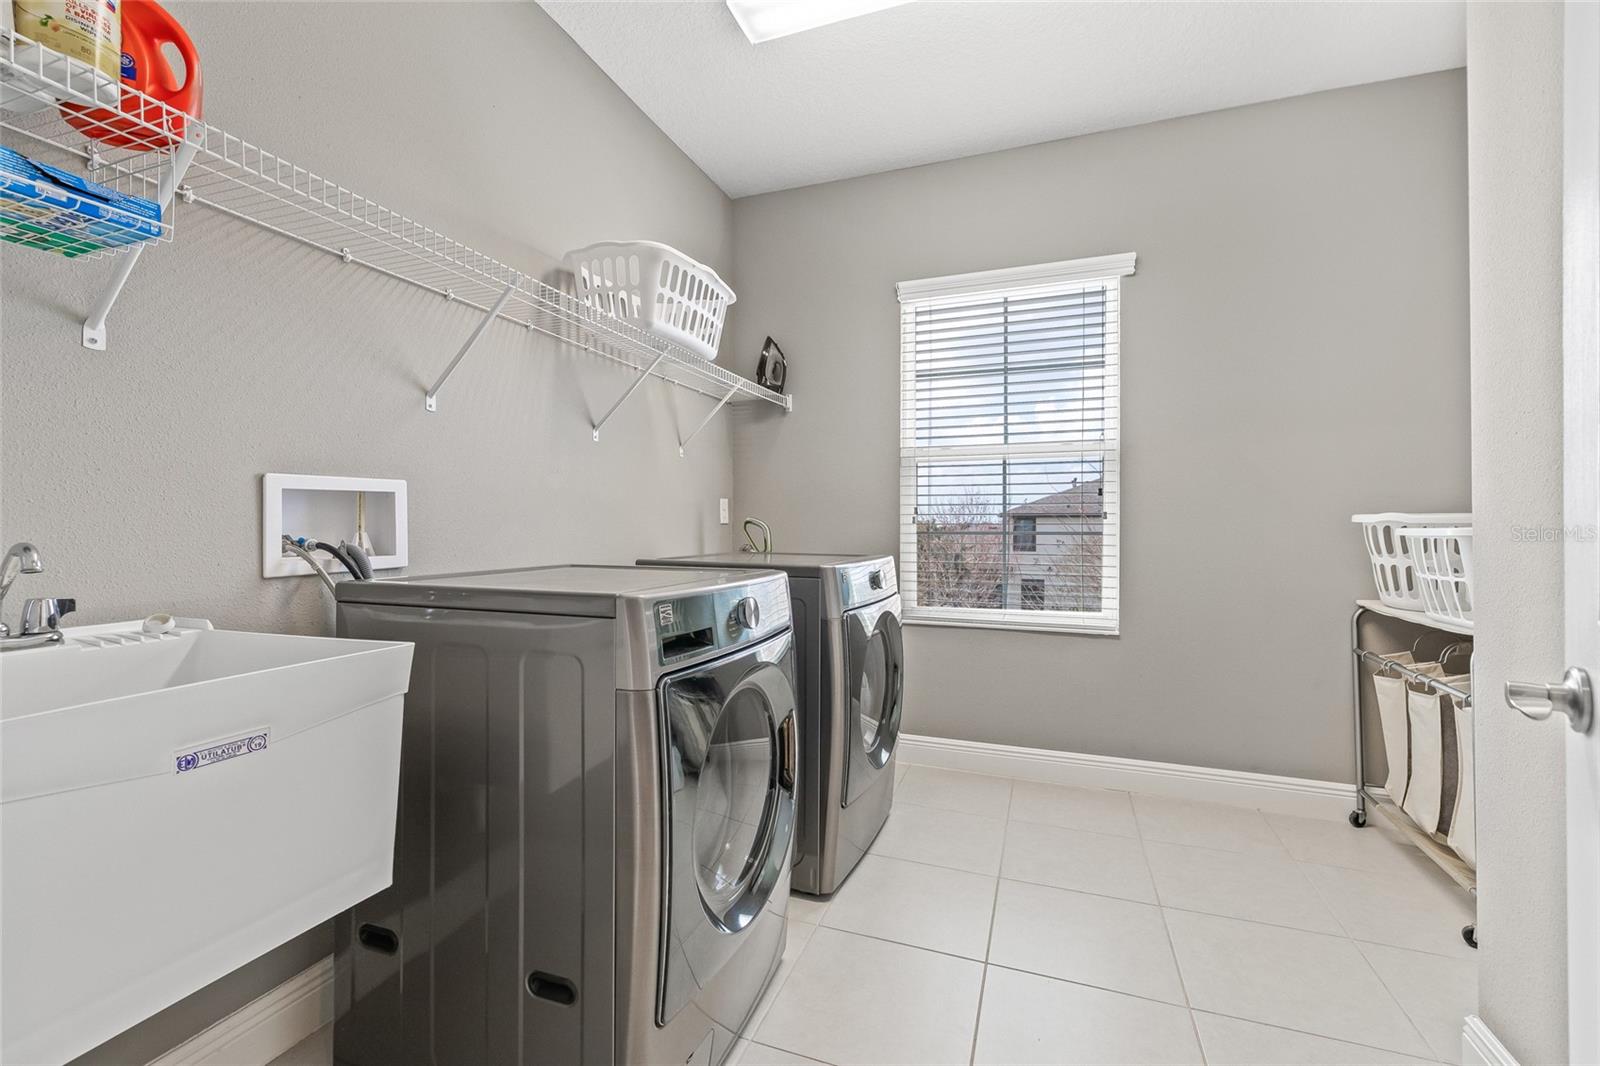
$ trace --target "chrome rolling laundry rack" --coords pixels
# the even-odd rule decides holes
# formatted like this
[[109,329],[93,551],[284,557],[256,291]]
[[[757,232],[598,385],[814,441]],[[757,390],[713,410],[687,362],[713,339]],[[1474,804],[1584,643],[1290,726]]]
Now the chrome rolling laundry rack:
[[[1467,625],[1451,625],[1418,612],[1393,607],[1378,600],[1357,600],[1350,622],[1355,769],[1355,806],[1349,815],[1349,823],[1357,829],[1367,826],[1369,807],[1377,810],[1386,820],[1463,889],[1476,896],[1476,871],[1445,845],[1417,825],[1390,796],[1366,782],[1365,763],[1366,732],[1361,703],[1362,673],[1364,665],[1393,673],[1434,693],[1454,698],[1469,707],[1473,704],[1471,693],[1382,654],[1361,647],[1360,623],[1367,614],[1378,614],[1432,630],[1443,639],[1436,652],[1446,656],[1449,650],[1470,640],[1474,631]],[[1477,946],[1475,923],[1462,928],[1462,937],[1472,948]],[[1412,647],[1418,650],[1425,637]]]

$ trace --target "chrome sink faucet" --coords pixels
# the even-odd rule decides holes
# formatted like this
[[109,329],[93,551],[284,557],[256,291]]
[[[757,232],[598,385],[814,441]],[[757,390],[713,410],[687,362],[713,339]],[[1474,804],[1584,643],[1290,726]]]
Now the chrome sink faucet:
[[[25,602],[21,618],[20,632],[14,635],[6,624],[0,619],[0,650],[35,646],[62,641],[59,625],[61,618],[75,610],[75,600],[66,598],[30,598]],[[27,542],[20,542],[11,546],[0,562],[0,613],[12,585],[20,575],[43,573],[44,567],[36,546]]]

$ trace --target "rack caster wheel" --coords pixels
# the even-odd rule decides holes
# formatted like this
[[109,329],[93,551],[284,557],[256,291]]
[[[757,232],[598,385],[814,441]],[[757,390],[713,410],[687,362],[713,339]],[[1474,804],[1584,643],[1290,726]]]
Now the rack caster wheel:
[[1361,810],[1354,810],[1348,815],[1348,820],[1351,825],[1356,828],[1363,828],[1367,825],[1368,819],[1365,811]]
[[1474,949],[1478,948],[1478,944],[1475,925],[1467,925],[1462,928],[1461,933],[1464,942],[1470,947]]

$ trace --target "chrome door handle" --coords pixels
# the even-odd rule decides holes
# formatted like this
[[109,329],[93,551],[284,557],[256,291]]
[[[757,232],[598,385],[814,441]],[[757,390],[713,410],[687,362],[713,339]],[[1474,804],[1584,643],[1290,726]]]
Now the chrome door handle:
[[[1527,682],[1507,681],[1505,685],[1505,697],[1508,704],[1528,718],[1538,721],[1547,720],[1556,710],[1568,716],[1572,730],[1586,734],[1592,729],[1594,718],[1594,705],[1593,690],[1587,672],[1577,667],[1569,667],[1561,683],[1552,685]],[[1529,700],[1547,703],[1545,707],[1529,707],[1524,702]]]

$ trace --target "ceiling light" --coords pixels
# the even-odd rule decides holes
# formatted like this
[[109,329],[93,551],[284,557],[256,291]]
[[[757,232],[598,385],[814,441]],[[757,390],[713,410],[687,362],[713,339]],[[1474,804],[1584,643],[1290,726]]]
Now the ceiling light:
[[727,5],[750,42],[756,44],[905,4],[912,0],[726,0]]

